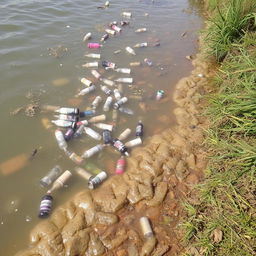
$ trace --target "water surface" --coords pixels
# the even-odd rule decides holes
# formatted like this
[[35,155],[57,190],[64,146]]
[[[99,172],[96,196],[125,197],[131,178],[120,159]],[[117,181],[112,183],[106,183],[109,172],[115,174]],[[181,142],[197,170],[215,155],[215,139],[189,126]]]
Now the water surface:
[[[192,67],[190,62],[184,56],[195,54],[197,47],[197,33],[201,25],[201,19],[187,0],[176,1],[172,0],[141,1],[117,0],[110,1],[110,7],[106,9],[97,9],[98,6],[104,5],[104,1],[58,0],[54,1],[46,0],[2,0],[0,4],[0,64],[1,70],[0,83],[1,133],[0,137],[1,145],[0,163],[22,154],[28,155],[36,148],[40,148],[34,158],[28,161],[25,166],[18,171],[9,175],[0,174],[0,254],[8,256],[25,247],[28,241],[29,231],[40,221],[37,217],[40,200],[47,190],[39,186],[39,181],[49,169],[58,164],[64,169],[74,170],[75,164],[59,150],[54,137],[54,128],[48,130],[44,128],[41,122],[42,118],[53,118],[53,113],[40,113],[33,117],[27,117],[23,112],[11,117],[10,112],[17,108],[31,103],[31,99],[26,97],[30,91],[40,99],[40,104],[47,104],[65,106],[75,106],[76,101],[72,100],[77,91],[83,87],[79,81],[81,77],[92,78],[89,70],[81,67],[81,65],[92,60],[82,56],[87,53],[96,52],[101,53],[102,59],[114,62],[120,67],[129,67],[129,62],[142,61],[146,57],[153,61],[153,66],[149,67],[144,64],[140,67],[132,68],[132,76],[135,81],[132,89],[124,85],[124,95],[130,96],[134,88],[143,89],[148,111],[143,111],[136,100],[130,100],[127,106],[134,110],[135,116],[120,115],[117,129],[112,135],[116,136],[127,127],[134,129],[138,120],[142,119],[145,126],[145,142],[151,136],[172,125],[175,121],[171,113],[173,106],[171,99],[175,84],[180,78],[188,74]],[[101,50],[88,50],[82,39],[87,32],[93,32],[93,42],[98,42],[109,22],[123,19],[119,14],[123,11],[130,11],[133,15],[130,21],[130,26],[124,27],[121,34],[107,40]],[[86,186],[86,182],[74,174],[67,187],[57,192],[54,196],[54,208],[59,205]],[[89,160],[105,169],[110,175],[114,173],[113,165],[119,156],[108,149]],[[83,137],[79,140],[69,143],[69,148],[79,154],[98,143],[87,137]],[[130,56],[123,50],[127,46],[132,46],[137,43],[154,41],[160,39],[161,47],[150,47],[142,49],[136,49],[137,56]],[[49,48],[56,48],[61,45],[69,50],[59,59],[49,55]],[[91,95],[83,97],[79,107],[85,110],[96,95],[102,95],[99,89]],[[165,90],[168,101],[158,102],[152,97],[159,88]],[[127,76],[100,69],[104,77],[118,78]],[[66,84],[59,86],[53,85],[55,79],[66,79]],[[145,27],[149,30],[145,33],[135,34],[135,29]],[[111,123],[111,113],[108,113],[107,123]],[[115,55],[114,51],[121,49],[121,53]],[[98,113],[103,113],[100,106]],[[97,82],[96,87],[101,83]]]

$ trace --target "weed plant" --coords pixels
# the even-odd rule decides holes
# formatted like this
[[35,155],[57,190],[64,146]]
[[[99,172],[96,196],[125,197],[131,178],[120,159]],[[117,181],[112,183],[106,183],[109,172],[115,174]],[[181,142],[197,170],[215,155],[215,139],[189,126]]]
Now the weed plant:
[[202,184],[198,185],[200,203],[185,203],[188,215],[187,220],[184,224],[185,230],[185,237],[194,248],[189,255],[240,256],[249,256],[256,255],[256,121],[256,1],[228,0],[220,2],[208,0],[215,9],[210,25],[204,33],[207,34],[204,41],[209,45],[210,53],[215,56],[217,61],[223,61],[220,66],[215,78],[216,93],[208,96],[209,106],[206,113],[212,125],[207,134],[207,143],[209,148],[210,158],[205,180]]

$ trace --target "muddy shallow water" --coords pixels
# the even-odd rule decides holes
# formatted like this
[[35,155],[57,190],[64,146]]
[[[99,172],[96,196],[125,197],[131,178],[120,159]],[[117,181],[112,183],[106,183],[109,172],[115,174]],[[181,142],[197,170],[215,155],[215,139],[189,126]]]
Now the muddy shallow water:
[[[32,239],[35,243],[45,232],[51,236],[50,240],[59,245],[56,252],[51,251],[49,244],[43,244],[40,252],[49,250],[51,254],[63,252],[63,241],[59,238],[74,236],[74,240],[69,241],[67,247],[75,256],[74,245],[79,250],[80,239],[85,240],[80,251],[85,251],[86,241],[108,249],[117,248],[121,242],[126,250],[131,239],[138,239],[137,248],[128,250],[140,250],[143,242],[137,219],[145,213],[150,217],[152,222],[168,222],[168,226],[175,229],[180,207],[174,201],[171,208],[161,209],[161,200],[184,195],[183,185],[177,185],[177,181],[171,172],[177,163],[181,173],[189,160],[193,164],[193,155],[180,151],[168,142],[174,140],[173,130],[152,138],[153,134],[158,134],[175,123],[175,116],[171,114],[174,104],[172,99],[174,87],[177,81],[191,70],[191,63],[185,56],[195,54],[197,44],[197,32],[202,22],[193,7],[185,0],[178,3],[170,1],[121,1],[111,1],[109,9],[97,9],[96,7],[105,3],[90,1],[86,3],[78,1],[57,1],[53,4],[48,1],[9,1],[0,5],[4,23],[1,27],[2,33],[0,40],[2,57],[0,61],[2,73],[0,78],[1,94],[2,123],[1,144],[2,142],[0,189],[0,215],[1,221],[0,230],[1,238],[0,251],[6,255],[11,255],[20,249],[26,247],[30,230],[38,223],[42,226],[39,235],[37,226],[32,234]],[[121,67],[128,67],[130,62],[141,61],[148,56],[153,62],[153,67],[144,64],[140,67],[132,68],[132,77],[136,80],[132,88],[124,87],[124,94],[130,96],[140,90],[144,90],[144,100],[141,105],[136,99],[131,100],[128,105],[136,114],[131,117],[121,115],[115,132],[115,136],[127,127],[134,129],[137,122],[142,119],[145,126],[144,149],[138,148],[132,150],[132,157],[128,161],[128,171],[123,177],[115,176],[103,184],[103,188],[90,193],[84,192],[67,206],[53,213],[54,225],[42,222],[37,218],[39,202],[46,191],[39,186],[39,180],[53,165],[58,164],[64,169],[74,170],[75,165],[58,149],[54,136],[54,127],[47,129],[43,120],[53,118],[52,113],[39,112],[32,118],[26,115],[32,111],[29,104],[48,104],[64,106],[78,106],[82,109],[88,107],[93,97],[81,99],[74,98],[75,93],[82,88],[79,79],[84,76],[92,79],[89,71],[80,66],[89,60],[82,56],[90,52],[82,42],[83,35],[89,31],[95,34],[95,41],[99,40],[105,25],[114,20],[121,20],[120,12],[126,10],[131,11],[133,16],[128,27],[124,28],[122,34],[108,40],[100,51],[106,60],[114,61]],[[74,174],[67,187],[54,194],[54,210],[86,186],[86,182]],[[89,160],[113,175],[114,167],[119,155],[108,149]],[[126,54],[124,50],[126,46],[146,41],[152,44],[159,38],[161,47],[150,47],[143,49],[136,49],[137,56],[133,57]],[[70,148],[79,154],[96,143],[90,139],[83,138],[77,142],[71,142]],[[152,96],[159,89],[165,90],[167,96],[160,102],[156,102]],[[174,216],[162,220],[157,217],[162,216],[162,211],[172,211]],[[169,163],[163,169],[163,163],[168,163],[170,156],[178,155],[179,162]],[[148,32],[141,34],[134,33],[135,29],[147,26]],[[116,232],[120,238],[110,246],[111,235]],[[88,202],[89,209],[86,213],[79,201]],[[116,74],[99,69],[107,78]],[[96,233],[90,232],[92,222],[96,224]],[[75,226],[82,232],[71,231],[68,226]],[[120,54],[113,54],[118,49],[122,50]],[[37,148],[37,152],[34,157],[30,156]],[[127,234],[129,225],[134,228]],[[105,237],[101,242],[98,234]],[[108,224],[117,223],[108,229]],[[171,243],[176,244],[175,235]],[[20,112],[14,112],[21,106]],[[162,235],[161,226],[158,233]],[[110,112],[107,117],[111,120]],[[198,124],[190,123],[193,127]],[[138,176],[143,172],[143,177]],[[188,171],[183,176],[187,177]]]

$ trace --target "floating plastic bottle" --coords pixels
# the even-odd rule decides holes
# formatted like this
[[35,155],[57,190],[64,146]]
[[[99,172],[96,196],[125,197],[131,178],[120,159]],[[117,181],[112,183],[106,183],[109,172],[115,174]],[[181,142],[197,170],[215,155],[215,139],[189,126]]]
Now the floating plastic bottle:
[[46,195],[42,197],[39,210],[39,214],[38,217],[40,218],[44,218],[48,217],[52,209],[52,205],[53,197],[50,195]]
[[107,33],[103,35],[100,40],[102,42],[106,41],[109,37],[109,34]]
[[52,111],[56,111],[60,109],[60,106],[48,105],[42,105],[41,108],[41,110]]
[[85,133],[91,137],[96,140],[101,140],[102,136],[98,133],[92,129],[88,127],[84,127],[84,129]]
[[140,120],[137,125],[135,131],[135,136],[138,137],[143,137],[144,127],[141,120]]
[[121,26],[125,26],[130,24],[130,22],[128,21],[121,21],[120,24]]
[[100,79],[101,75],[97,70],[91,70],[91,74],[97,79]]
[[80,118],[82,118],[94,115],[96,112],[95,110],[87,110],[85,111],[80,111],[80,115],[79,113]]
[[67,152],[67,154],[71,160],[75,163],[79,165],[82,164],[82,163],[84,159],[80,156],[78,155],[74,152]]
[[84,36],[83,41],[84,42],[90,39],[91,39],[92,33],[88,32],[90,33],[88,33]]
[[114,24],[110,27],[113,29],[113,30],[119,33],[120,33],[122,29]]
[[129,128],[126,129],[119,135],[118,139],[120,140],[124,140],[128,138],[131,133],[131,129]]
[[132,17],[132,13],[130,12],[122,12],[121,15],[125,17],[131,18]]
[[109,98],[108,96],[105,102],[103,107],[103,111],[107,112],[108,111],[110,110],[110,107],[112,103],[113,99],[110,95]]
[[104,146],[105,145],[99,144],[87,150],[82,154],[82,158],[89,158],[103,150]]
[[131,61],[130,66],[134,67],[141,66],[141,62],[132,62]]
[[85,126],[87,126],[89,122],[86,120],[81,120],[76,124],[80,124],[78,125],[83,124]]
[[101,87],[100,85],[101,89],[105,94],[109,96],[110,94],[111,96],[112,91],[106,86],[101,85]]
[[107,61],[102,61],[102,66],[106,68],[106,67],[109,68],[114,69],[116,65],[115,63]]
[[107,85],[111,86],[111,87],[115,85],[116,84],[112,81],[108,79],[104,79],[106,78],[100,80]]
[[59,108],[55,110],[54,111],[61,114],[76,115],[80,114],[79,113],[79,109],[78,108],[74,108],[62,107],[63,108]]
[[127,68],[119,68],[115,69],[115,71],[120,73],[129,74],[131,73],[131,69]]
[[146,217],[141,217],[140,220],[140,224],[143,235],[146,239],[152,237],[153,235],[153,231],[150,224],[149,219]]
[[105,32],[109,33],[107,34],[115,35],[116,33],[116,31],[109,29],[105,29]]
[[81,90],[77,95],[78,96],[83,96],[92,92],[95,91],[96,87],[97,86],[93,85],[91,86]]
[[74,169],[77,174],[84,179],[88,181],[93,175],[92,174],[88,172],[84,169],[80,167],[75,167]]
[[145,28],[140,28],[134,31],[137,33],[146,32],[148,30]]
[[114,25],[118,25],[118,22],[117,21],[113,21],[109,23],[109,27],[112,27]]
[[122,113],[124,113],[130,115],[134,115],[134,113],[132,109],[126,107],[122,107],[122,105],[118,110]]
[[84,132],[84,124],[81,123],[78,127],[73,136],[75,138],[79,138]]
[[143,48],[148,46],[148,43],[146,42],[142,43],[139,43],[134,45],[134,48]]
[[113,106],[114,108],[115,109],[121,108],[119,107],[128,101],[128,98],[126,97],[124,97],[122,98],[115,103],[114,104]]
[[95,175],[99,174],[102,170],[93,163],[91,162],[86,162],[84,168],[91,173],[93,173]]
[[104,115],[99,115],[91,118],[87,121],[90,123],[94,123],[104,121],[106,120],[106,115],[102,114]]
[[125,146],[128,148],[134,147],[142,144],[142,141],[140,137],[137,138],[132,140],[125,143]]
[[100,48],[103,46],[101,44],[97,43],[88,43],[87,46],[89,48]]
[[85,85],[89,87],[90,86],[92,85],[92,81],[89,80],[85,78],[82,78],[80,81]]
[[40,181],[41,186],[46,187],[52,184],[56,179],[62,172],[62,170],[59,165],[57,165],[53,167]]
[[110,130],[103,130],[103,131],[102,135],[104,144],[111,144],[112,142],[112,138]]
[[60,115],[54,115],[54,117],[58,118],[60,120],[70,121],[73,122],[77,122],[79,118],[78,116],[70,115],[62,114],[58,114]]
[[112,142],[113,147],[117,149],[120,153],[125,154],[127,156],[129,156],[128,150],[126,146],[125,146],[123,142],[118,139],[114,139]]
[[59,148],[65,151],[66,151],[68,146],[65,140],[63,132],[61,130],[57,129],[55,132],[55,135]]
[[136,55],[135,51],[130,47],[128,45],[125,49],[129,54]]
[[133,78],[119,78],[115,80],[116,82],[127,83],[133,83]]
[[92,109],[96,109],[102,101],[102,100],[101,96],[96,96],[96,97],[93,101],[91,105]]
[[84,67],[88,67],[86,68],[93,67],[97,67],[98,69],[98,62],[88,62],[90,63],[86,63],[81,66]]
[[144,61],[148,66],[152,66],[153,64],[153,63],[150,59],[146,58],[145,57]]
[[66,128],[71,127],[75,127],[76,125],[76,123],[71,121],[62,120],[58,119],[59,120],[52,120],[50,121],[56,125],[56,126]]
[[121,95],[118,89],[114,89],[113,93],[114,91],[114,96],[117,101],[121,99]]
[[125,157],[123,156],[121,156],[120,159],[117,160],[117,162],[115,172],[117,174],[123,174],[125,170],[126,162]]
[[104,5],[106,6],[104,7],[109,7],[110,3],[109,1],[106,1]]
[[101,172],[94,177],[91,177],[88,182],[88,188],[90,189],[94,189],[100,185],[107,177],[107,173],[103,171]]
[[112,115],[112,119],[115,124],[118,118],[118,111],[115,109],[113,109]]
[[100,59],[101,57],[101,55],[99,54],[92,53],[84,55],[86,57]]
[[47,191],[47,194],[49,194],[58,189],[64,186],[65,184],[72,175],[73,174],[69,171],[67,170],[56,180],[55,181],[52,186],[50,190]]
[[95,123],[94,126],[98,128],[103,130],[107,130],[112,131],[113,129],[113,125],[101,123]]
[[165,94],[163,90],[158,90],[156,95],[156,99],[157,101],[161,100],[164,96],[164,94]]
[[65,133],[64,136],[65,140],[68,141],[72,138],[75,132],[73,128],[68,128]]

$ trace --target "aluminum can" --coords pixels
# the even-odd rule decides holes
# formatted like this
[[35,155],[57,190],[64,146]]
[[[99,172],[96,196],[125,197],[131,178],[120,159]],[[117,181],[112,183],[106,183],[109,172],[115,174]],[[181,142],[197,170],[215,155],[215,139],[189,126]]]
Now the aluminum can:
[[111,144],[112,140],[112,138],[110,130],[103,130],[103,131],[102,135],[104,144]]
[[46,195],[42,197],[40,204],[39,213],[38,217],[40,218],[44,218],[48,217],[52,209],[52,205],[53,197],[50,195]]
[[143,135],[144,126],[143,125],[141,120],[140,120],[137,125],[135,131],[135,136],[138,137],[142,137]]
[[101,172],[94,177],[91,177],[88,182],[88,188],[90,189],[94,189],[100,185],[107,177],[107,173],[103,171]]

